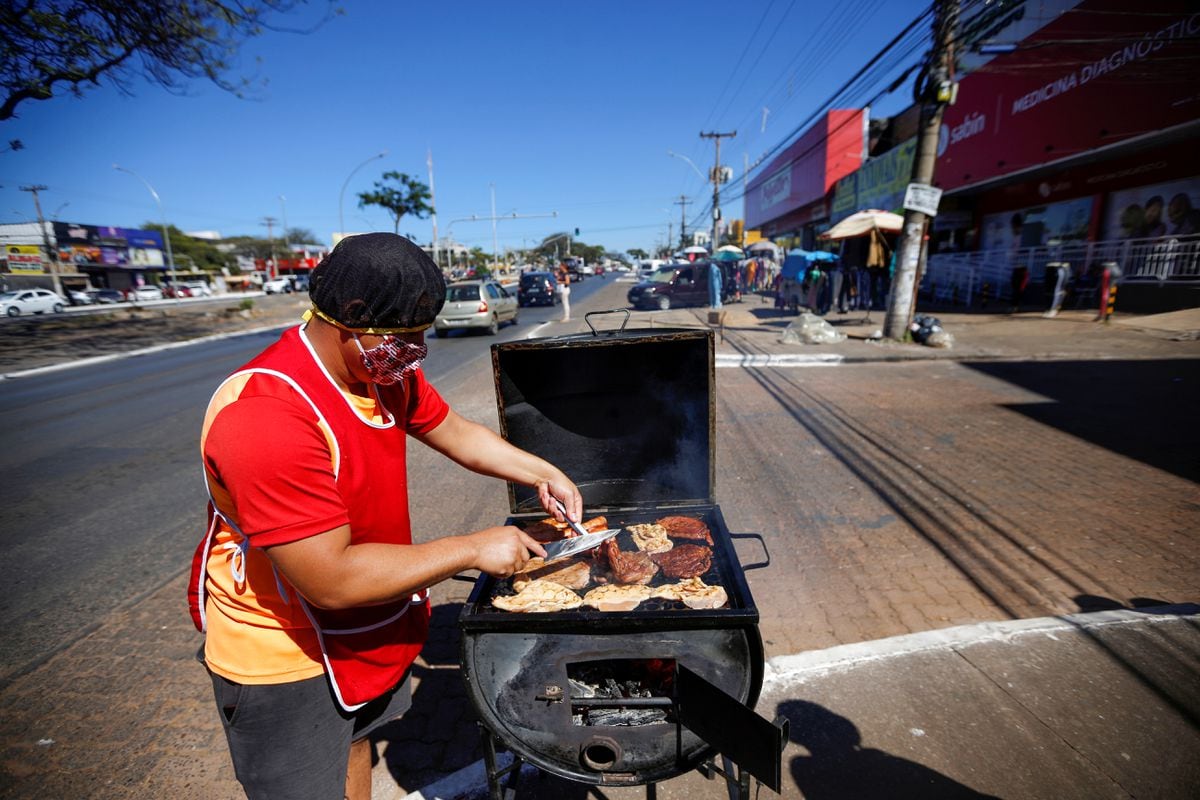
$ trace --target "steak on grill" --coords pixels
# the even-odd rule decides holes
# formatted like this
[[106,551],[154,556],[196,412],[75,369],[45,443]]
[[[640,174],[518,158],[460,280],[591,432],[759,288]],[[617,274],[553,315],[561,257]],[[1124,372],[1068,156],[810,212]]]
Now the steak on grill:
[[664,575],[671,578],[691,578],[703,575],[710,569],[712,561],[712,553],[711,549],[702,545],[692,544],[682,544],[662,553],[651,554],[649,558],[662,569]]
[[666,529],[668,536],[674,539],[684,539],[701,541],[710,546],[714,544],[709,528],[700,520],[692,517],[677,515],[672,515],[657,520],[656,523]]
[[646,553],[640,551],[634,552],[626,552],[620,550],[615,540],[611,539],[602,544],[615,582],[622,584],[648,584],[658,572],[659,568]]

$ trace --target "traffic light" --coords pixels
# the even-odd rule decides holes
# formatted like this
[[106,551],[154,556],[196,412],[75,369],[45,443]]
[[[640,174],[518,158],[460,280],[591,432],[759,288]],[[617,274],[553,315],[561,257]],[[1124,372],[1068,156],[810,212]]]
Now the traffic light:
[[744,223],[742,219],[736,219],[731,222],[731,241],[741,247],[743,239]]
[[580,235],[580,230],[577,226],[574,230],[574,236],[577,237]]

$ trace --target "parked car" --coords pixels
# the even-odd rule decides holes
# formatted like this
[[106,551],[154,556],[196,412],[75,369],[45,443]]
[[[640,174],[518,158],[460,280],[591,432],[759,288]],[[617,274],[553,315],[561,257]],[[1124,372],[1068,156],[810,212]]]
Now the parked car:
[[307,292],[310,287],[310,279],[308,275],[295,275],[290,278],[293,286],[293,290],[297,292]]
[[166,284],[162,290],[166,298],[180,298],[193,296],[191,291],[187,286],[180,284],[181,285]]
[[558,288],[557,280],[552,273],[541,271],[525,272],[521,275],[517,293],[518,305],[523,307],[533,305],[555,305],[558,298],[557,292]]
[[11,291],[0,293],[0,309],[9,316],[13,317],[28,313],[39,314],[49,311],[61,313],[67,301],[59,295],[48,290],[40,289]]
[[263,291],[267,294],[276,294],[291,293],[293,290],[291,280],[287,277],[281,277],[263,281]]
[[102,304],[119,304],[126,298],[120,291],[105,288],[105,289],[90,290],[88,294],[93,298],[95,303]]
[[690,264],[674,264],[659,268],[650,278],[631,287],[627,295],[628,302],[636,308],[665,310],[675,307],[705,305],[708,301],[709,262],[697,262]]
[[486,330],[489,335],[495,335],[504,321],[510,320],[515,324],[518,318],[518,305],[516,297],[498,283],[488,280],[473,280],[454,283],[447,287],[446,302],[434,321],[434,334],[439,337],[445,337],[450,330],[458,328],[473,328]]
[[131,302],[160,300],[164,299],[164,294],[161,288],[155,285],[149,284],[142,286],[133,288],[129,290],[128,297]]
[[181,284],[181,286],[187,288],[191,296],[196,297],[205,297],[214,295],[212,290],[206,282],[202,281],[192,281]]
[[92,296],[87,291],[73,290],[68,290],[68,295],[71,302],[76,305],[89,305],[95,302]]

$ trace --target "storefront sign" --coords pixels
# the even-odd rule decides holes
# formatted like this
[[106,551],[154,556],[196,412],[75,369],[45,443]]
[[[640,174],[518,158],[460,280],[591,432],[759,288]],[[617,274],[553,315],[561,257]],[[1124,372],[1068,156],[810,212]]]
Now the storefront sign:
[[44,272],[44,258],[40,247],[33,245],[9,245],[5,248],[9,271],[15,274],[38,274]]
[[[1016,52],[999,55],[961,80],[956,104],[945,109],[934,183],[947,191],[965,187],[1194,121],[1195,117],[1195,79],[1191,71],[1179,67],[1200,58],[1200,14],[1189,0],[1144,0],[1133,14],[1124,0],[1086,0],[1060,12],[1022,40]],[[1065,51],[1063,41],[1073,42]]]
[[802,134],[749,182],[745,197],[745,219],[748,227],[757,228],[762,227],[822,199],[837,180],[852,172],[860,165],[863,148],[865,112],[861,110],[835,110],[829,112],[818,122]]

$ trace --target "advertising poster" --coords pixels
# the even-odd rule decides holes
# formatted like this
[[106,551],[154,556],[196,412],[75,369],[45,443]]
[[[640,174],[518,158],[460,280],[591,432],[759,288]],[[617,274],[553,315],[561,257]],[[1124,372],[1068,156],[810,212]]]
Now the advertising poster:
[[987,215],[983,218],[981,250],[1006,250],[1014,253],[1020,249],[1060,244],[1071,241],[1082,241],[1086,239],[1094,199],[1087,197],[1074,200]]
[[1107,196],[1103,236],[1107,239],[1141,239],[1200,234],[1200,176],[1114,192]]
[[131,247],[129,250],[129,264],[133,266],[146,268],[153,267],[163,267],[165,263],[162,251],[156,248],[151,248]]
[[101,250],[98,246],[86,245],[59,246],[59,261],[63,263],[81,265],[101,263]]
[[8,245],[5,249],[9,271],[14,274],[41,274],[44,270],[44,264],[41,249],[36,245]]

